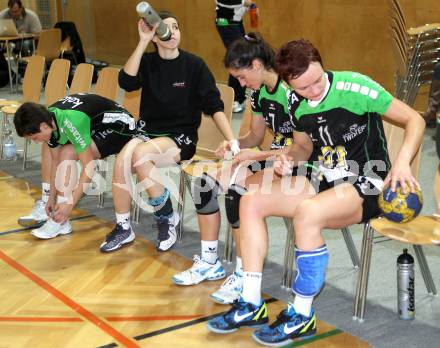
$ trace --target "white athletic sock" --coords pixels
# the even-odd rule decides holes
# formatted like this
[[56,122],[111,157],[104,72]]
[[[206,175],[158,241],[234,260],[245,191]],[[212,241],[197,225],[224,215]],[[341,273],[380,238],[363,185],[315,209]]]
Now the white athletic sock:
[[116,217],[116,223],[120,223],[121,224],[123,229],[126,230],[130,228],[130,212],[126,213],[122,213],[122,214],[115,213]]
[[42,185],[42,194],[41,198],[44,203],[47,203],[49,198],[50,192],[50,184],[48,183],[43,182]]
[[293,304],[294,309],[296,313],[303,315],[307,317],[310,317],[311,312],[312,304],[314,297],[303,297],[297,294],[296,293],[295,298]]
[[218,240],[214,241],[209,241],[201,240],[201,259],[211,264],[213,264],[216,262],[217,258]]
[[236,262],[235,273],[236,273],[240,276],[243,276],[243,273],[242,258],[237,256],[236,258]]
[[258,272],[243,272],[243,290],[241,296],[245,302],[249,302],[255,305],[260,305],[261,301],[261,293],[262,273]]

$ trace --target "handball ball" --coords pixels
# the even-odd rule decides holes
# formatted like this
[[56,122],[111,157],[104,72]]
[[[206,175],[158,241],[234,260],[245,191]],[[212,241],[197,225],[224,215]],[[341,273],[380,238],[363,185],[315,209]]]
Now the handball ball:
[[379,207],[388,220],[399,223],[404,223],[412,220],[419,215],[423,205],[423,199],[421,191],[416,188],[414,194],[408,190],[408,193],[403,193],[400,185],[398,185],[395,192],[392,191],[390,186],[383,190],[379,196],[378,201]]

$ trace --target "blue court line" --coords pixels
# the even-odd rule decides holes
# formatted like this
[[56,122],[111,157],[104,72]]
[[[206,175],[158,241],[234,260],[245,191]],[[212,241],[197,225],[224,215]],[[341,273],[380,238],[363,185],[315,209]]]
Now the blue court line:
[[[25,227],[17,229],[7,231],[3,232],[0,232],[0,236],[12,234],[21,232],[37,228],[36,226],[28,226],[30,227]],[[74,221],[86,219],[91,217],[95,217],[95,214],[90,214],[88,215],[87,215],[71,218],[70,221]]]

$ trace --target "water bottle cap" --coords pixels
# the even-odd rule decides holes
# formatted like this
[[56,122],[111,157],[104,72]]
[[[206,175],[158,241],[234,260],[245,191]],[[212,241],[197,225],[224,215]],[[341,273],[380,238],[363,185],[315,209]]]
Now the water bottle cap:
[[253,9],[257,8],[257,4],[256,3],[252,3],[250,6],[251,9]]
[[408,249],[405,248],[402,254],[398,256],[397,261],[397,263],[402,264],[413,264],[414,262],[414,258],[408,253]]

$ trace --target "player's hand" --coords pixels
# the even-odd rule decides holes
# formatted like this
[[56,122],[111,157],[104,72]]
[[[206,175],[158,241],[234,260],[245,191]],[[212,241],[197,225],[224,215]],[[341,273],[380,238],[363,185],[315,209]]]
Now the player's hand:
[[233,160],[233,164],[236,165],[237,163],[237,165],[245,161],[252,161],[256,160],[257,152],[256,150],[252,149],[244,149],[234,156]]
[[52,213],[54,209],[55,205],[55,198],[51,198],[49,197],[48,201],[45,205],[45,209],[46,213],[47,216],[51,216]]
[[416,188],[420,190],[420,185],[416,179],[413,175],[409,164],[402,161],[396,160],[395,164],[392,167],[390,171],[384,181],[384,187],[391,185],[391,191],[395,192],[399,182],[403,193],[408,193],[409,191],[414,193]]
[[291,157],[284,154],[282,154],[278,156],[274,162],[274,170],[277,175],[282,176],[291,175],[292,173],[293,166],[293,162]]
[[151,27],[146,23],[144,19],[141,18],[138,23],[138,30],[141,42],[142,41],[151,41],[153,37],[158,26],[158,23]]
[[73,208],[73,204],[64,203],[60,203],[55,206],[52,217],[53,220],[58,223],[64,223],[69,217]]
[[215,151],[215,154],[218,158],[223,159],[231,159],[226,157],[232,153],[233,156],[240,151],[238,140],[234,139],[229,141],[226,140],[221,143]]

